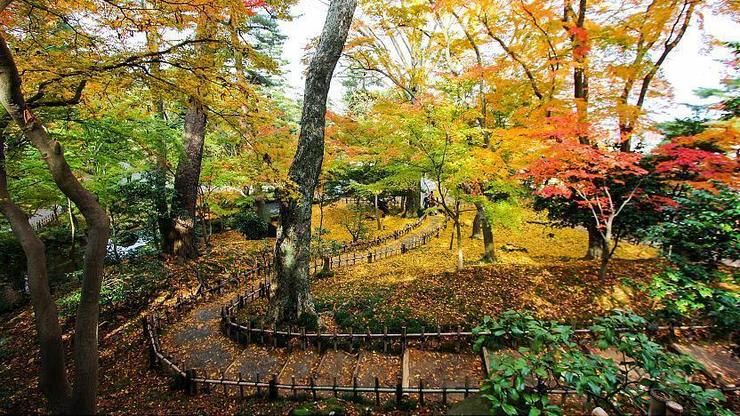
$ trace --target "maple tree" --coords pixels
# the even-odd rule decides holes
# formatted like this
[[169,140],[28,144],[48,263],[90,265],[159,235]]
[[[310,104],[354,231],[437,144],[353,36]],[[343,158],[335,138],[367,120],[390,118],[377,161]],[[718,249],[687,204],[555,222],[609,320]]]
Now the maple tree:
[[639,195],[643,178],[649,173],[639,165],[640,158],[637,154],[599,150],[587,144],[557,145],[547,157],[534,163],[528,170],[528,175],[533,179],[539,194],[547,198],[558,197],[576,200],[578,205],[589,211],[602,240],[603,253],[601,261],[600,278],[604,279],[608,262],[615,250],[620,238],[618,222],[621,212]]

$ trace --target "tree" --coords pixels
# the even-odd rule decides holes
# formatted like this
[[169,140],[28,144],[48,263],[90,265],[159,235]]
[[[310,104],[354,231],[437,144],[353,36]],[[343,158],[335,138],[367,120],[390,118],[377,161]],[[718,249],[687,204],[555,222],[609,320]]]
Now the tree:
[[637,154],[599,150],[587,144],[564,144],[554,145],[548,157],[538,161],[529,168],[528,174],[538,188],[537,192],[545,198],[560,197],[567,199],[573,198],[578,206],[585,209],[590,213],[600,237],[603,250],[599,275],[602,279],[606,276],[607,265],[617,246],[620,238],[618,221],[625,208],[633,202],[641,190],[644,178],[649,172],[639,165],[641,157]]
[[[48,294],[48,283],[45,276],[45,268],[38,266],[32,270],[36,274],[31,277],[36,294],[34,298],[34,310],[37,316],[41,348],[45,351],[46,361],[43,367],[41,380],[53,407],[81,414],[95,414],[98,373],[98,360],[97,341],[100,291],[109,233],[108,217],[95,196],[82,186],[73,173],[66,161],[61,143],[51,138],[43,124],[31,111],[21,91],[21,79],[11,52],[4,38],[0,35],[0,103],[28,139],[44,157],[53,178],[60,190],[77,206],[87,222],[88,230],[88,241],[84,261],[81,297],[76,319],[74,351],[75,379],[70,394],[64,370],[64,359],[58,356],[63,349],[61,335],[58,331],[58,318],[51,298]],[[40,257],[44,247],[38,245],[38,239],[28,234],[31,227],[23,223],[26,217],[20,214],[9,204],[7,208],[16,224],[13,228],[21,241],[27,241],[29,260],[45,262],[45,257]]]
[[308,68],[300,133],[297,150],[288,174],[288,183],[281,198],[280,215],[281,221],[275,248],[276,290],[270,306],[273,319],[277,321],[296,322],[317,320],[309,290],[309,273],[311,230],[311,213],[313,197],[318,181],[323,160],[326,101],[334,69],[344,46],[357,2],[353,0],[331,0],[319,44]]
[[[629,152],[634,150],[633,135],[652,82],[670,53],[679,43],[688,28],[698,3],[697,1],[685,1],[681,2],[654,0],[649,3],[645,9],[623,19],[618,26],[609,29],[619,39],[620,45],[626,49],[633,49],[623,55],[634,57],[630,62],[622,65],[615,65],[615,72],[619,73],[624,80],[624,86],[617,103],[617,110],[619,117],[619,146],[621,151]],[[634,103],[629,102],[636,84],[640,86]],[[657,56],[655,60],[651,61],[651,56]]]

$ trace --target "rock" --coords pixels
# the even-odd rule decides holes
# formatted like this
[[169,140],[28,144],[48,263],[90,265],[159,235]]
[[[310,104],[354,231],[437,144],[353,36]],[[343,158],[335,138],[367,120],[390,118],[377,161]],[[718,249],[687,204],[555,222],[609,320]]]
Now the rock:
[[529,252],[526,248],[513,245],[514,244],[507,243],[501,247],[501,250],[508,252]]
[[462,416],[473,415],[486,415],[490,414],[490,402],[479,395],[471,395],[471,396],[459,403],[452,405],[447,414],[450,415],[458,415]]
[[15,289],[9,284],[2,284],[0,287],[0,312],[8,311],[13,309],[21,303],[23,299],[21,292]]

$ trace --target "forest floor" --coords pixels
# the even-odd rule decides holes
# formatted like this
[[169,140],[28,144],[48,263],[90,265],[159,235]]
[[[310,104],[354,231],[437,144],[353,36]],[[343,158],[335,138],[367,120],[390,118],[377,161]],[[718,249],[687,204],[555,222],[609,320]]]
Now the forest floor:
[[[553,228],[540,224],[541,218],[532,212],[517,230],[495,230],[499,256],[497,264],[481,264],[482,242],[477,239],[463,238],[467,268],[456,274],[454,252],[449,250],[449,227],[445,238],[436,239],[411,254],[339,270],[333,276],[316,282],[313,289],[319,310],[342,326],[379,325],[383,320],[416,321],[418,325],[451,324],[473,324],[485,314],[493,314],[509,308],[534,310],[539,316],[574,322],[598,315],[614,307],[631,307],[640,313],[651,306],[632,283],[644,282],[661,267],[653,248],[625,243],[618,251],[606,281],[598,280],[596,263],[580,259],[587,248],[584,230]],[[289,400],[271,402],[255,399],[226,398],[220,395],[200,395],[193,399],[172,388],[169,379],[148,369],[146,349],[141,334],[140,317],[152,306],[174,301],[177,295],[193,290],[203,280],[217,280],[226,276],[225,270],[250,267],[256,253],[270,245],[271,241],[246,241],[233,231],[212,236],[212,250],[200,265],[167,263],[165,277],[158,285],[155,294],[140,304],[113,305],[103,310],[100,328],[100,351],[101,385],[99,395],[99,412],[115,414],[284,414],[297,406],[314,406],[316,411],[341,409],[346,414],[366,414],[365,405],[331,401],[302,405]],[[0,413],[43,413],[44,404],[37,387],[38,353],[31,309],[27,307],[0,317],[0,357],[4,365],[0,368]],[[328,238],[347,242],[330,211],[324,218]],[[414,220],[388,217],[384,220],[385,234]],[[65,342],[71,343],[72,319],[65,323]],[[506,243],[527,251],[505,252],[499,249]],[[438,409],[431,407],[411,412],[415,414],[436,414]],[[464,233],[470,233],[471,216],[465,218]],[[405,413],[388,409],[382,413]],[[200,267],[200,279],[193,271]]]

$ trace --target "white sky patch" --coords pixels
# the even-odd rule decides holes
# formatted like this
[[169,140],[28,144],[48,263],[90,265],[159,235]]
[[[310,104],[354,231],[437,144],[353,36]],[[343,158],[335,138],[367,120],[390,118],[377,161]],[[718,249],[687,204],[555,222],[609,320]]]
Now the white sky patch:
[[[647,109],[652,113],[651,118],[656,121],[664,121],[691,116],[691,110],[682,104],[707,104],[693,93],[698,88],[719,88],[726,69],[722,62],[731,56],[728,49],[709,44],[703,36],[710,35],[721,41],[740,41],[740,24],[735,23],[727,16],[706,15],[704,25],[706,35],[701,32],[695,20],[680,43],[663,65],[662,72],[673,88],[674,99],[667,103],[655,103]],[[328,0],[300,0],[292,9],[294,21],[280,23],[280,28],[287,37],[284,48],[284,58],[287,62],[284,68],[286,80],[289,87],[288,96],[302,100],[305,80],[305,66],[302,62],[306,46],[310,40],[319,36],[322,29],[328,7]],[[329,95],[329,107],[335,111],[342,111],[343,107],[342,99],[343,89],[336,72]]]

